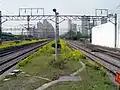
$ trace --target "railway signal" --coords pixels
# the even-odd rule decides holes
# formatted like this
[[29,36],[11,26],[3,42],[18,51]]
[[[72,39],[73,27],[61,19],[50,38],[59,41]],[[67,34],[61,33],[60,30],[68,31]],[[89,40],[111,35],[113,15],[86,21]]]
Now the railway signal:
[[59,35],[59,28],[58,23],[59,25],[58,16],[59,14],[56,9],[53,9],[53,12],[55,12],[55,51],[56,57],[55,55],[55,60],[58,60],[58,38],[59,40],[58,36],[59,37],[58,33]]

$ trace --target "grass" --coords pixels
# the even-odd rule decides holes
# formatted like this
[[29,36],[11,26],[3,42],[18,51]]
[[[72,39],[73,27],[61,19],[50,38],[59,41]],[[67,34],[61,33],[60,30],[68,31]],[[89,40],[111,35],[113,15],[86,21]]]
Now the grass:
[[[78,82],[62,82],[52,86],[47,89],[48,90],[116,90],[116,86],[111,83],[113,82],[111,82],[106,74],[106,70],[102,68],[102,67],[91,61],[88,61],[84,58],[87,57],[77,50],[70,49],[65,42],[66,41],[60,40],[60,45],[61,45],[59,49],[59,60],[57,61],[54,60],[55,56],[55,54],[54,41],[50,42],[48,45],[44,46],[41,48],[39,50],[23,60],[18,64],[18,68],[24,72],[26,73],[21,73],[16,76],[18,77],[14,77],[9,81],[5,81],[1,80],[0,83],[0,90],[22,90],[33,90],[38,87],[49,81],[48,81],[38,78],[39,76],[50,79],[51,80],[55,80],[59,78],[61,76],[69,75],[74,72],[80,68],[81,68],[81,64],[78,61],[81,59],[86,65],[86,69],[77,75],[78,77],[79,75],[82,79],[82,81]],[[63,66],[63,68],[59,68],[62,66]]]
[[15,46],[19,46],[27,44],[34,43],[42,40],[26,40],[24,41],[16,41],[8,42],[0,44],[0,49],[4,49]]
[[60,76],[67,75],[68,75],[75,71],[79,68],[80,68],[80,64],[76,61],[72,61],[68,62],[67,61],[66,68],[63,69],[55,68],[50,65],[49,64],[50,60],[54,59],[50,56],[44,57],[46,56],[41,56],[39,57],[38,57],[34,59],[33,59],[32,63],[26,65],[23,69],[23,71],[24,71],[32,75],[36,75],[48,78],[52,80],[55,79]]
[[[76,52],[72,50],[67,46],[63,44],[62,43],[66,43],[65,42],[61,40],[61,46],[61,50],[59,58],[59,60],[63,61],[61,60],[65,61],[65,68],[62,69],[53,67],[50,63],[52,62],[50,61],[56,61],[54,60],[55,56],[54,58],[55,49],[52,47],[51,47],[54,42],[53,40],[50,44],[49,44],[39,49],[38,52],[35,53],[24,60],[20,62],[18,68],[21,69],[26,72],[32,75],[36,75],[44,77],[49,78],[52,80],[58,78],[59,76],[68,75],[80,68],[81,66],[78,62],[79,58],[78,60],[76,60],[72,58],[71,59],[70,61],[69,56],[67,58],[64,54],[66,53],[64,52],[62,52],[63,50],[67,52],[67,51],[69,52],[68,55],[72,54],[70,53],[73,52],[71,53]],[[76,54],[73,56],[78,55]],[[63,55],[62,57],[60,56]],[[79,56],[75,56],[77,57]]]
[[106,70],[101,67],[97,65],[93,62],[92,63],[85,60],[83,61],[86,65],[86,69],[78,75],[81,76],[82,80],[81,82],[63,82],[55,85],[45,90],[117,90],[117,87],[111,82],[106,74]]
[[48,81],[37,78],[33,76],[27,76],[27,74],[21,74],[17,75],[17,77],[14,77],[12,78],[8,81],[0,81],[0,90],[34,90],[34,88],[40,86],[38,85],[43,84],[47,82],[48,82]]
[[[59,61],[61,61],[65,62],[64,67],[65,68],[53,67],[55,66],[51,65],[51,61],[55,62],[54,61],[55,55],[55,48],[51,45],[54,44],[54,41],[50,42],[48,45],[44,46],[38,50],[38,51],[26,58],[18,64],[18,68],[22,70],[22,71],[26,73],[24,74],[21,73],[17,75],[18,76],[13,78],[9,81],[6,81],[6,82],[2,80],[1,82],[0,80],[0,90],[7,90],[8,88],[11,89],[14,87],[14,89],[12,90],[15,90],[19,88],[21,90],[32,90],[36,88],[37,88],[42,85],[46,82],[50,82],[45,80],[44,80],[37,78],[37,79],[34,77],[33,76],[39,77],[40,76],[45,78],[49,78],[50,80],[54,80],[59,78],[61,76],[69,75],[74,72],[80,68],[81,68],[81,64],[77,62],[81,58],[82,60],[81,54],[78,55],[77,52],[76,51],[69,48],[63,40],[60,41],[61,45],[61,48],[59,50],[60,55],[59,57]],[[76,54],[76,57],[81,57],[77,60],[75,59],[77,58],[73,58],[69,59],[71,53],[75,53],[74,54],[74,57]],[[30,77],[25,77],[27,75]],[[66,52],[67,54],[65,54]],[[68,54],[68,56],[66,55]],[[57,63],[59,63],[58,61]]]

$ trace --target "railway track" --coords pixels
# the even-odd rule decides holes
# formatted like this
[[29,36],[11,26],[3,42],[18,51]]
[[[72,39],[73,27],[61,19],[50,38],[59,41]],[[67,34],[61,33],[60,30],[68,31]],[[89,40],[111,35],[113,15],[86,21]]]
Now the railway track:
[[93,60],[97,63],[101,65],[105,68],[111,72],[112,72],[115,76],[116,72],[120,72],[120,59],[119,61],[120,55],[119,56],[115,53],[117,52],[111,51],[110,53],[110,50],[106,50],[105,48],[102,50],[101,51],[102,48],[97,49],[98,51],[93,52],[91,49],[92,48],[96,49],[96,47],[95,46],[93,47],[89,47],[91,48],[87,47],[88,48],[85,47],[84,46],[84,45],[78,42],[74,41],[68,41],[69,46],[75,49],[80,50],[81,50],[81,52],[85,53],[89,59],[90,58],[92,60]]
[[120,52],[120,49],[118,48],[113,48],[101,46],[99,45],[87,44],[88,47],[91,47],[89,46],[94,47],[101,48],[108,51],[116,52]]
[[51,41],[49,40],[45,40],[47,41],[43,41],[28,45],[24,45],[23,47],[18,48],[15,50],[11,51],[11,50],[8,52],[1,53],[3,54],[0,56],[0,75],[4,73],[4,72],[8,70],[14,66],[22,59],[26,57],[30,54],[34,52],[40,47],[49,43]]
[[90,44],[89,45],[88,43],[87,48],[89,48],[94,52],[100,52],[113,57],[116,59],[119,59],[120,61],[120,50],[115,48],[116,49],[112,48],[104,47]]
[[[13,46],[9,48],[5,49],[1,49],[0,52],[0,57],[2,57],[6,55],[8,55],[15,52],[26,48],[27,47],[31,47],[38,43],[45,42],[43,41],[39,41],[41,42],[37,42],[23,45],[19,46]],[[45,39],[45,41],[46,41],[46,40]]]
[[97,52],[104,53],[106,55],[110,56],[115,59],[120,60],[120,49],[112,48],[100,46],[96,45],[89,44],[83,45],[85,44],[80,44],[80,42],[74,42],[80,45],[81,46],[83,46],[89,49],[90,50],[92,51],[90,52]]

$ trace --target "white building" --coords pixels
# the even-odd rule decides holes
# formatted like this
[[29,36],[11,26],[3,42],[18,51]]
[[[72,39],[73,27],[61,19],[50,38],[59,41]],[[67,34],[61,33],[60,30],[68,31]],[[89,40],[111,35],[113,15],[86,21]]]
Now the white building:
[[110,47],[114,47],[115,45],[115,28],[114,24],[113,24],[110,22],[108,22],[108,23],[93,27],[92,32],[92,44],[104,46]]

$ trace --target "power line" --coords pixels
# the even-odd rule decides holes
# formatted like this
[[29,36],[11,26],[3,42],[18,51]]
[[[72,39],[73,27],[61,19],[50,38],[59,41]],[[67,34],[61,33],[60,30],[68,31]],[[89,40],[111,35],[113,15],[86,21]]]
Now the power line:
[[120,4],[118,5],[114,8],[108,11],[114,13],[115,13],[117,9],[119,9],[120,8]]

